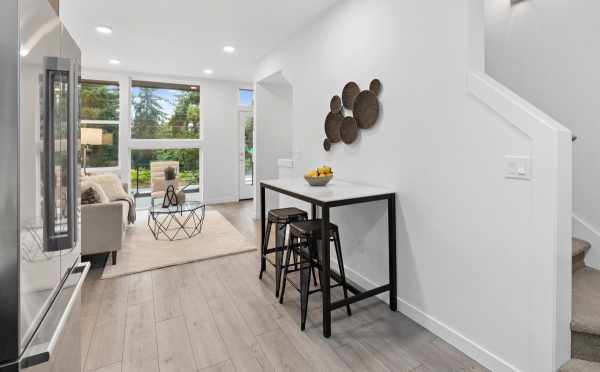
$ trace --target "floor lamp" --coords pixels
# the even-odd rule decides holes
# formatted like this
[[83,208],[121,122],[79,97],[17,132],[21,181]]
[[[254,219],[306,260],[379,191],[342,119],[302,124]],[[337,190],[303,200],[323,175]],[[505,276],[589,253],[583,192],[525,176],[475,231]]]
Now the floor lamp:
[[94,128],[81,128],[81,140],[80,142],[83,147],[84,153],[83,158],[83,162],[84,174],[88,175],[86,167],[87,165],[87,151],[89,145],[103,145],[103,133],[102,129]]

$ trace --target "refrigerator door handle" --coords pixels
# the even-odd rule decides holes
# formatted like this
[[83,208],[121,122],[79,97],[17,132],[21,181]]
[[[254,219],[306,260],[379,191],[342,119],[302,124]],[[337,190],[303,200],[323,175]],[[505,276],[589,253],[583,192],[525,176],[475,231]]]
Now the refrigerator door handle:
[[[61,290],[36,332],[41,337],[51,334],[47,342],[36,344],[36,336],[33,337],[32,341],[20,361],[20,365],[21,369],[29,368],[47,362],[55,362],[57,347],[64,338],[71,320],[76,320],[76,332],[78,337],[80,332],[79,325],[81,293],[82,287],[88,273],[90,266],[89,261],[75,266],[65,281]],[[55,313],[62,310],[61,314]],[[68,351],[73,354],[73,349]],[[76,342],[79,343],[79,337]]]
[[80,83],[80,68],[78,60],[74,59],[70,59],[69,82],[69,139],[69,156],[70,160],[69,165],[69,180],[71,193],[69,199],[69,204],[70,212],[72,216],[71,221],[72,236],[71,247],[76,247],[79,240],[79,222],[80,218],[79,199],[80,192],[79,187],[79,176],[80,171],[79,166],[79,136],[80,126],[79,121],[80,111],[80,104],[79,97],[80,91],[79,87]]

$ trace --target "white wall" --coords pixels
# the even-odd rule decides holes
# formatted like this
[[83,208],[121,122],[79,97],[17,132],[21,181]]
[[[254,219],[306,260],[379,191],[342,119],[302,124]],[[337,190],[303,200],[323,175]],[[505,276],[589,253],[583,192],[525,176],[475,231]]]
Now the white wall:
[[575,133],[579,137],[573,148],[573,229],[574,235],[591,241],[594,247],[586,260],[588,264],[600,268],[600,175],[600,136],[598,94],[598,86],[600,82],[600,48],[598,44],[600,1],[526,1],[511,7],[509,1],[497,0],[486,0],[486,45],[487,49],[486,68],[489,74],[554,117]]
[[[293,120],[292,112],[293,108],[293,88],[281,73],[277,72],[262,79],[255,84],[255,99],[256,105],[255,120],[256,162],[257,196],[260,181],[278,178],[278,158],[291,158],[292,154]],[[266,205],[269,209],[278,207],[278,198],[271,193],[266,198]],[[256,214],[260,216],[260,198],[256,197]]]
[[200,103],[202,139],[197,141],[193,140],[169,141],[172,145],[183,145],[188,148],[200,148],[201,154],[201,172],[200,181],[202,185],[203,198],[208,203],[218,203],[235,201],[239,200],[239,132],[240,128],[239,119],[239,89],[251,89],[251,84],[245,83],[206,79],[148,75],[129,72],[101,71],[83,69],[83,79],[90,79],[118,81],[120,85],[121,116],[120,120],[119,171],[123,180],[129,181],[130,159],[129,148],[165,148],[165,144],[158,141],[150,141],[128,140],[130,133],[130,80],[138,80],[187,84],[200,86]]
[[[334,8],[264,59],[255,81],[281,70],[293,87],[293,150],[297,176],[320,164],[332,164],[337,178],[394,187],[398,195],[398,293],[400,310],[495,371],[551,371],[568,357],[568,321],[564,315],[570,307],[568,288],[557,287],[558,275],[570,279],[567,265],[560,271],[557,262],[570,254],[560,248],[570,237],[570,231],[559,231],[558,224],[570,219],[569,182],[562,182],[558,175],[569,175],[568,131],[485,77],[471,76],[468,90],[469,65],[483,66],[483,11],[480,0],[443,2],[430,0],[349,0]],[[353,279],[367,287],[387,282],[386,215],[384,203],[333,209],[332,220],[340,225],[346,265]],[[332,94],[340,94],[344,84],[352,79],[365,89],[373,78],[381,79],[384,89],[381,95],[382,115],[376,127],[362,132],[358,142],[350,146],[337,143],[328,154],[321,148],[324,136],[323,123]],[[534,179],[530,182],[504,178],[504,157],[508,155],[532,156]],[[257,114],[267,109],[257,98]],[[468,29],[473,19],[477,28]]]

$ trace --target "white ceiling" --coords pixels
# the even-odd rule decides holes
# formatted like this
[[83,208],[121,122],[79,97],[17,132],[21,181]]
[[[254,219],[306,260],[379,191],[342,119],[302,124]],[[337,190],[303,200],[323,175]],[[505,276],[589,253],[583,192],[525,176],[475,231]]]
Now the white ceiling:
[[[243,81],[251,81],[258,62],[269,52],[318,15],[340,0],[61,0],[61,16],[70,32],[81,47],[84,68],[130,71],[153,74],[194,77],[204,76],[203,69],[214,69],[212,78]],[[94,30],[97,25],[108,25],[114,29],[111,35],[101,35]],[[232,56],[222,51],[224,45],[233,45],[238,49]],[[121,64],[115,67],[109,64],[108,59],[120,59]]]

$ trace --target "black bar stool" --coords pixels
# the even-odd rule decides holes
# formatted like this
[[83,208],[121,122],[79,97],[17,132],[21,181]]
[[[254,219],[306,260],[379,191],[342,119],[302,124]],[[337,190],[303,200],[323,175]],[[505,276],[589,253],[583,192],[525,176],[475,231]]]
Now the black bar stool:
[[[308,215],[307,212],[297,208],[282,208],[269,210],[264,242],[261,251],[262,257],[275,267],[276,273],[276,287],[275,294],[278,298],[281,282],[281,278],[283,262],[283,256],[286,249],[285,242],[285,237],[287,226],[294,222],[303,221],[308,219]],[[275,248],[268,249],[272,224],[276,224],[276,241]],[[274,252],[275,254],[275,262],[272,262],[267,256]],[[262,279],[263,271],[262,267],[258,278]]]
[[[310,294],[321,291],[321,287],[311,291],[310,286],[311,273],[315,267],[319,270],[320,278],[320,283],[323,283],[322,270],[322,265],[331,263],[326,263],[322,262],[322,253],[320,241],[322,237],[321,228],[322,220],[316,219],[307,221],[294,222],[290,224],[290,230],[288,240],[288,248],[286,256],[286,262],[283,271],[283,286],[281,290],[280,303],[283,303],[286,285],[288,282],[301,293],[301,330],[305,330],[308,302],[308,298]],[[330,238],[334,244],[338,263],[339,275],[339,280],[333,276],[332,277],[338,284],[330,287],[343,286],[344,299],[348,299],[348,292],[346,286],[346,281],[340,241],[338,226],[331,223],[329,228],[330,230]],[[300,256],[300,268],[290,270],[290,256],[295,253]],[[300,286],[287,279],[287,273],[300,270]],[[351,316],[351,311],[349,303],[346,307],[348,316]]]

